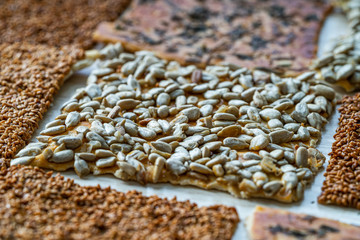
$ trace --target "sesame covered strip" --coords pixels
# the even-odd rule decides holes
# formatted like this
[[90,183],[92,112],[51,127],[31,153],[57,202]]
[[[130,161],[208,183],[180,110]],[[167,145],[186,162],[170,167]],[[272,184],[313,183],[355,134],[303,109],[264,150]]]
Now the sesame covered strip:
[[323,204],[332,204],[360,209],[360,174],[359,157],[360,135],[359,137],[360,121],[360,93],[353,96],[345,96],[342,101],[342,106],[338,109],[341,115],[339,119],[339,126],[334,137],[335,141],[332,146],[331,156],[325,174],[324,173],[325,179],[322,188],[322,192],[318,199],[319,202]]
[[61,171],[73,168],[81,178],[92,172],[94,175],[110,173],[123,180],[134,180],[144,184],[150,182],[169,182],[175,184],[194,185],[202,188],[224,190],[240,198],[260,197],[274,199],[285,202],[297,201],[302,198],[305,186],[310,183],[323,164],[325,157],[315,148],[321,136],[322,127],[327,123],[326,118],[332,114],[335,101],[335,91],[330,87],[320,83],[314,79],[314,72],[308,72],[295,78],[284,78],[258,70],[254,71],[232,65],[223,66],[211,65],[202,70],[192,65],[183,67],[177,62],[168,62],[155,56],[152,52],[140,51],[133,54],[124,51],[120,44],[106,46],[96,54],[103,56],[88,78],[88,85],[84,88],[77,89],[72,98],[61,107],[61,114],[48,124],[38,137],[39,143],[32,143],[16,156],[11,164],[33,165]]
[[0,169],[0,239],[7,239],[144,239],[231,239],[237,225],[239,218],[235,209],[221,205],[206,207],[200,207],[187,201],[182,203],[174,199],[170,200],[160,198],[156,196],[145,197],[141,193],[134,191],[126,193],[119,192],[110,188],[90,187],[81,186],[59,175],[53,177],[51,172],[46,173],[38,168],[14,166],[14,167]]
[[83,51],[73,47],[55,48],[42,45],[34,45],[23,43],[18,43],[14,44],[0,44],[0,144],[1,160],[2,164],[13,157],[25,144],[30,139],[32,134],[38,126],[38,122],[42,119],[42,116],[48,108],[55,94],[65,79],[71,75],[72,71],[72,67],[77,61],[83,57]]
[[85,49],[91,48],[94,44],[92,37],[92,32],[101,21],[112,21],[116,19],[128,5],[130,0],[69,0],[29,0],[25,1],[21,0],[2,0],[0,4],[1,11],[0,12],[0,43],[11,43],[23,41],[29,42],[33,44],[46,44],[59,47],[71,44],[76,44]]

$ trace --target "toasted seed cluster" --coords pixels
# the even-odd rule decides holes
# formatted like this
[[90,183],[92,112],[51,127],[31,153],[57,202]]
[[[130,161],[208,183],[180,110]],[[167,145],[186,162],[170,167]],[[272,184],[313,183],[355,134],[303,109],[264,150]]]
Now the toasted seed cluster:
[[360,145],[360,94],[356,94],[355,96],[347,96],[342,100],[342,104],[339,110],[341,114],[339,121],[339,126],[335,135],[334,134],[335,141],[332,146],[332,151],[330,154],[331,157],[328,166],[324,175],[326,178],[323,184],[322,192],[318,199],[319,202],[323,204],[333,204],[360,209],[360,161],[359,163]]
[[22,43],[15,44],[1,44],[0,47],[0,138],[0,154],[1,162],[4,163],[6,159],[11,159],[19,149],[21,149],[37,127],[42,115],[48,108],[52,100],[53,96],[67,76],[71,73],[72,65],[83,56],[83,51],[73,47],[56,48],[40,45],[33,45]]
[[357,0],[352,0],[350,1],[346,1],[342,5],[345,12],[351,28],[351,33],[347,36],[338,40],[338,41],[330,51],[330,52],[321,57],[314,62],[313,67],[321,72],[321,78],[330,83],[338,84],[343,87],[348,91],[352,91],[355,89],[360,87],[360,2]]
[[146,197],[135,191],[126,193],[118,192],[110,188],[102,189],[98,187],[84,187],[74,183],[73,180],[65,179],[59,174],[51,178],[51,172],[46,173],[38,168],[19,167],[1,168],[0,173],[0,239],[7,239],[231,239],[239,219],[235,209],[222,206],[200,207],[189,202],[179,202],[174,199],[170,200],[158,198],[157,196]]
[[17,154],[11,164],[29,164],[59,170],[74,168],[78,175],[84,176],[92,172],[96,174],[112,173],[118,178],[142,182],[170,182],[176,184],[190,184],[205,188],[217,189],[227,191],[238,197],[265,197],[287,202],[301,200],[305,185],[312,181],[314,175],[321,167],[325,158],[315,147],[321,135],[320,129],[327,122],[326,118],[332,113],[335,100],[335,94],[333,89],[314,80],[314,72],[307,72],[295,78],[281,78],[275,75],[260,71],[252,71],[235,65],[217,66],[207,66],[205,70],[201,70],[191,65],[182,68],[177,62],[167,62],[154,56],[151,52],[141,51],[134,54],[124,52],[120,44],[108,46],[95,54],[103,59],[90,74],[87,87],[78,89],[75,94],[61,109],[62,113],[53,121],[48,123],[38,138],[40,142],[31,144]]
[[0,43],[10,43],[24,41],[36,44],[46,44],[59,47],[70,44],[79,44],[84,48],[89,48],[93,45],[92,32],[99,22],[109,20],[114,20],[118,17],[131,0],[43,0],[2,0],[0,3]]

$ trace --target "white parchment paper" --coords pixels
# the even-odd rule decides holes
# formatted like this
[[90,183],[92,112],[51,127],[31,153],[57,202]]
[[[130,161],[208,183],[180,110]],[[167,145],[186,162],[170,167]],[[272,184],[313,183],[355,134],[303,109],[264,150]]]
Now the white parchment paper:
[[[246,217],[250,215],[254,209],[256,205],[261,205],[289,210],[294,212],[303,213],[334,219],[353,224],[360,225],[360,211],[354,209],[350,209],[333,206],[325,206],[317,203],[317,198],[320,194],[322,183],[324,179],[323,175],[325,167],[316,177],[312,185],[306,189],[304,198],[300,203],[285,204],[270,200],[253,199],[245,200],[236,198],[227,193],[213,190],[203,190],[195,187],[179,186],[175,186],[168,184],[150,184],[143,186],[135,182],[126,182],[116,178],[111,175],[95,176],[91,175],[81,180],[73,171],[61,172],[66,177],[71,178],[81,185],[95,185],[99,184],[103,187],[111,187],[120,191],[125,192],[131,190],[136,190],[142,192],[145,196],[156,195],[162,197],[171,198],[175,197],[181,201],[189,200],[201,206],[206,206],[220,204],[236,207],[241,220],[234,235],[233,239],[248,239],[244,224]],[[53,104],[49,110],[45,115],[38,130],[34,135],[38,136],[39,132],[44,129],[45,124],[53,120],[60,112],[60,106],[71,97],[77,88],[84,87],[89,69],[86,69],[72,76],[64,85],[56,96]],[[348,29],[346,21],[340,14],[333,14],[326,20],[319,39],[319,56],[331,47],[335,38],[348,33]],[[334,134],[338,123],[339,113],[337,112],[332,117],[326,126],[323,133],[321,142],[318,148],[329,160],[328,153],[330,152]],[[31,142],[36,141],[34,137]]]

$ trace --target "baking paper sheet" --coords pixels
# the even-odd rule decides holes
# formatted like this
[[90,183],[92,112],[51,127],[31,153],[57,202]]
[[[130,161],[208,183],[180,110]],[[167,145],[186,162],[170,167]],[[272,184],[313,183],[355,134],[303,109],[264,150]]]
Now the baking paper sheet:
[[[81,180],[72,170],[60,173],[66,177],[74,179],[76,183],[83,185],[95,185],[99,184],[103,187],[111,187],[120,191],[125,192],[131,190],[136,190],[142,192],[145,196],[156,195],[162,197],[171,198],[176,197],[179,201],[184,201],[188,200],[201,206],[208,206],[218,204],[237,207],[236,208],[241,220],[234,235],[233,239],[248,239],[244,224],[246,217],[250,215],[254,209],[256,205],[261,205],[289,210],[294,212],[310,214],[320,217],[324,217],[342,221],[348,223],[360,225],[360,211],[353,209],[344,208],[333,206],[325,206],[317,203],[317,198],[320,194],[322,183],[324,179],[323,175],[325,167],[316,177],[311,186],[306,189],[304,198],[301,202],[290,204],[279,203],[271,200],[252,199],[246,200],[236,198],[227,193],[213,190],[203,190],[195,187],[179,186],[175,186],[168,184],[149,184],[145,186],[139,184],[135,182],[126,182],[116,178],[111,175],[95,176],[91,175]],[[64,85],[56,96],[53,104],[42,120],[38,130],[33,136],[38,136],[40,131],[44,129],[46,123],[50,122],[59,114],[61,105],[69,99],[74,93],[77,88],[84,87],[86,83],[87,74],[91,69],[85,69],[71,77]],[[349,30],[347,26],[345,18],[339,14],[333,14],[327,19],[325,23],[319,39],[319,56],[331,47],[336,37],[347,34]],[[338,124],[339,112],[335,113],[327,124],[323,133],[321,142],[318,148],[329,160],[328,153],[330,152],[334,134]],[[32,142],[36,141],[33,137]]]

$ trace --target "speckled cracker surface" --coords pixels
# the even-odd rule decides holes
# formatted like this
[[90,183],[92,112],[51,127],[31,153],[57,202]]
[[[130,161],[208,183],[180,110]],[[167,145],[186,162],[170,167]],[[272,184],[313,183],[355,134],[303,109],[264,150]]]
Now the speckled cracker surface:
[[203,71],[194,66],[182,67],[178,62],[167,62],[154,56],[151,52],[141,51],[134,54],[124,52],[120,44],[106,46],[99,53],[103,58],[92,71],[88,79],[88,86],[77,90],[72,98],[62,106],[60,115],[53,121],[47,124],[38,139],[40,143],[32,143],[19,153],[11,164],[28,164],[62,171],[73,167],[79,176],[85,176],[91,172],[96,175],[110,173],[123,180],[133,180],[143,183],[169,182],[174,184],[193,185],[207,189],[216,189],[226,191],[240,198],[261,197],[286,202],[298,201],[302,198],[305,186],[310,183],[323,164],[325,157],[315,148],[321,135],[321,129],[327,122],[326,118],[332,113],[335,102],[335,93],[333,89],[318,82],[314,77],[315,72],[308,72],[295,78],[281,78],[275,75],[260,71],[252,71],[232,65],[224,66],[207,66]]
[[65,180],[62,176],[58,175],[51,177],[51,172],[46,173],[37,168],[19,166],[0,169],[0,238],[5,239],[227,239],[231,239],[239,220],[235,209],[219,205],[207,207],[200,207],[187,201],[179,202],[174,199],[170,200],[158,198],[157,196],[146,197],[135,191],[125,193],[119,192],[109,188],[89,187],[80,186],[69,179]]
[[13,157],[19,151],[31,137],[43,115],[51,103],[53,96],[66,78],[71,72],[73,64],[82,57],[83,53],[82,51],[73,47],[55,48],[42,45],[34,45],[22,43],[14,44],[1,44],[0,49],[0,147],[2,164]]
[[293,213],[284,210],[268,208],[258,206],[248,220],[246,224],[249,232],[250,239],[255,240],[282,240],[305,239],[324,239],[331,240],[346,239],[353,240],[358,239],[360,232],[360,227],[355,226],[328,219],[315,217],[310,215]]
[[130,51],[149,50],[156,52],[160,57],[178,61],[182,64],[195,64],[203,67],[209,64],[217,64],[221,62],[228,62],[252,69],[259,68],[280,73],[293,74],[307,70],[311,60],[316,56],[317,40],[323,20],[331,8],[328,1],[296,0],[255,1],[251,0],[243,1],[227,0],[195,1],[191,0],[171,1],[156,0],[148,1],[135,0],[128,10],[114,23],[101,23],[94,35],[96,40],[111,42],[120,41]]

